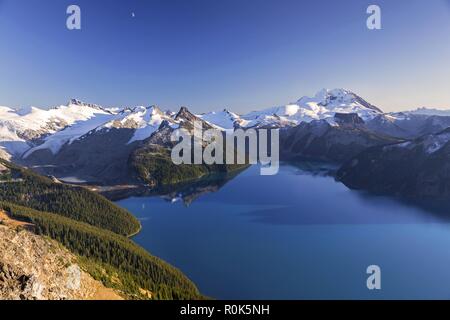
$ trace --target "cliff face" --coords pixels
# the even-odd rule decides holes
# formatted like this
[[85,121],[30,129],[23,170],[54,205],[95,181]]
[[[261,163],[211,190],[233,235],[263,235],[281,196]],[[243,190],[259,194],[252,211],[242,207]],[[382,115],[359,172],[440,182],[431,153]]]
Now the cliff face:
[[370,147],[374,146],[387,144],[400,141],[398,139],[376,134],[366,128],[362,119],[355,114],[346,115],[338,114],[334,119],[336,123],[332,125],[325,120],[313,121],[308,123],[304,122],[297,126],[285,129],[280,131],[280,157],[281,161],[314,160],[331,161],[333,162],[342,163]]
[[60,300],[64,299],[71,300],[100,299],[121,299],[121,297],[111,290],[106,288],[99,282],[95,280],[88,274],[82,270],[76,262],[76,258],[68,251],[57,243],[44,237],[38,236],[23,228],[32,227],[8,219],[5,214],[0,212],[0,300]]
[[348,187],[354,189],[366,190],[374,193],[399,196],[417,199],[449,200],[450,195],[450,127],[440,133],[422,136],[416,139],[394,144],[369,148],[358,154],[345,163],[338,171],[336,177]]

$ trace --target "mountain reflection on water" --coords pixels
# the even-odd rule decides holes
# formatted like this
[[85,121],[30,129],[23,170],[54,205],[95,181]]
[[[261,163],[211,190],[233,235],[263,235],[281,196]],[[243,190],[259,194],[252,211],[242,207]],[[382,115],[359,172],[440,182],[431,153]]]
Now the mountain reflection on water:
[[[174,185],[167,185],[156,188],[141,187],[117,190],[104,193],[104,195],[113,200],[117,201],[132,197],[159,197],[171,203],[182,202],[185,206],[189,206],[195,201],[208,194],[218,192],[227,184],[249,169],[254,170],[253,167],[247,168],[228,173],[220,173],[212,174],[196,180]],[[440,200],[412,199],[396,197],[392,197],[384,195],[376,195],[363,191],[353,190],[349,190],[356,197],[367,203],[370,203],[375,206],[386,201],[394,202],[406,207],[426,213],[425,219],[445,221],[450,221],[450,200]],[[291,167],[290,174],[295,175],[302,175],[314,177],[327,177],[334,180],[334,176],[339,166],[336,164],[324,162],[306,161],[284,163],[280,165],[284,168]],[[348,223],[344,214],[343,216],[337,217],[335,222]],[[404,221],[402,215],[399,214],[398,220]],[[359,219],[350,218],[351,222],[359,221]],[[394,216],[393,221],[397,220]],[[302,223],[306,223],[301,219]],[[348,188],[342,185],[346,189]]]
[[[179,268],[195,282],[203,293],[214,298],[235,299],[299,299],[434,298],[450,298],[446,283],[450,282],[450,248],[450,226],[448,216],[448,204],[435,202],[430,204],[373,195],[349,189],[332,177],[333,168],[303,163],[280,166],[280,174],[273,176],[260,176],[258,167],[252,167],[234,176],[210,177],[151,196],[130,197],[117,203],[131,212],[142,222],[143,230],[132,239],[154,254]],[[382,268],[383,288],[380,292],[368,291],[366,285],[366,267],[375,263]],[[411,290],[411,279],[414,279],[415,290]]]

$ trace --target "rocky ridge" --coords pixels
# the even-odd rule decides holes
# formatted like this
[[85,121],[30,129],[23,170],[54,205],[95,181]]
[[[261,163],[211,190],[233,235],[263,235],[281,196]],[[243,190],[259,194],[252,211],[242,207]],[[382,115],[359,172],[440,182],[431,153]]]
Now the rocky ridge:
[[8,219],[5,213],[0,212],[0,300],[118,300],[122,298],[112,290],[106,288],[99,282],[95,280],[78,265],[76,257],[63,247],[54,241],[34,234],[30,231],[31,225]]

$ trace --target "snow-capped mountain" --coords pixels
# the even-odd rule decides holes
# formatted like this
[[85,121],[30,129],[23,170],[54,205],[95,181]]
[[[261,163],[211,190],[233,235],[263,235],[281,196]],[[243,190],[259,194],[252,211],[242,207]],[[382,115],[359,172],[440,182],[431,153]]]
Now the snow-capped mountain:
[[0,148],[8,157],[12,156],[16,157],[20,156],[34,145],[46,137],[50,138],[53,135],[68,127],[75,127],[81,123],[88,122],[93,119],[98,119],[107,116],[111,116],[113,112],[95,105],[84,104],[77,100],[72,100],[65,106],[60,106],[46,110],[34,107],[24,108],[16,110],[6,107],[0,107]]
[[323,89],[317,93],[314,97],[303,97],[296,102],[283,106],[270,108],[259,111],[254,111],[244,115],[238,116],[226,110],[221,112],[208,113],[202,116],[203,119],[223,129],[230,129],[239,127],[246,128],[252,128],[296,126],[303,122],[310,122],[314,120],[326,120],[333,124],[335,113],[348,114],[355,113],[365,121],[370,120],[383,113],[380,109],[372,105],[351,91],[344,89],[332,89],[334,90]]
[[[40,173],[53,176],[63,181],[82,181],[104,185],[137,184],[156,185],[165,181],[177,181],[183,177],[196,177],[205,173],[187,168],[175,168],[170,161],[170,153],[173,143],[169,138],[175,129],[180,128],[192,131],[194,121],[201,121],[204,129],[217,128],[228,134],[239,128],[280,128],[280,158],[286,161],[305,159],[337,162],[343,164],[338,177],[350,187],[397,192],[401,194],[440,195],[449,196],[450,188],[447,184],[450,170],[447,164],[450,152],[450,111],[423,108],[411,111],[384,113],[351,91],[343,89],[324,90],[311,97],[303,97],[293,103],[240,115],[227,110],[196,115],[183,106],[177,113],[163,110],[156,106],[144,107],[107,108],[73,99],[66,105],[46,110],[33,107],[18,110],[0,106],[0,158],[7,158],[33,168]],[[428,185],[429,189],[407,189],[414,184],[422,186]],[[226,167],[204,169],[209,170],[227,171]],[[364,185],[368,180],[376,182],[372,185]],[[430,167],[437,168],[430,175]],[[384,183],[392,177],[391,184]],[[354,162],[346,162],[354,156]],[[404,182],[411,178],[411,183]]]
[[[55,156],[63,146],[72,144],[74,141],[86,139],[86,137],[96,133],[104,133],[114,129],[121,129],[128,131],[134,131],[127,144],[147,139],[160,128],[161,124],[164,122],[174,129],[181,125],[184,121],[202,120],[191,113],[185,108],[181,108],[179,113],[164,112],[156,106],[146,107],[142,106],[132,107],[127,107],[115,112],[110,109],[103,108],[97,105],[78,102],[76,106],[97,110],[95,116],[87,117],[83,120],[80,119],[44,138],[41,144],[34,146],[28,144],[21,150],[23,155],[22,158],[26,159],[38,150],[49,150]],[[70,108],[75,104],[69,104]]]
[[450,110],[446,110],[433,108],[422,107],[414,110],[406,111],[402,112],[405,114],[423,115],[428,116],[450,116]]
[[176,125],[174,120],[172,114],[164,112],[157,106],[143,107],[145,106],[137,106],[139,107],[125,108],[118,113],[111,120],[104,124],[95,128],[96,131],[105,130],[110,130],[111,128],[122,129],[130,129],[134,130],[133,136],[128,143],[132,143],[135,141],[139,141],[147,139],[149,137],[159,128],[163,121],[168,121],[175,127]]
[[[410,139],[429,134],[437,133],[449,127],[450,127],[450,112],[447,117],[444,110],[438,114],[425,112],[419,109],[419,112],[412,111],[394,112],[379,115],[367,122],[367,126],[376,133],[389,135],[397,137],[406,138]],[[434,109],[426,109],[430,111]]]
[[106,132],[112,129],[117,129],[132,130],[134,135],[129,139],[128,144],[138,141],[142,141],[150,137],[156,131],[157,131],[163,122],[167,122],[172,128],[177,128],[183,120],[180,115],[169,112],[164,112],[156,106],[147,107],[141,106],[124,108],[118,111],[108,108],[104,108],[97,105],[82,103],[77,100],[70,100],[78,102],[69,104],[70,107],[77,106],[97,110],[94,116],[83,119],[73,122],[62,129],[44,138],[42,143],[36,146],[32,146],[28,145],[23,148],[27,151],[22,150],[23,158],[27,158],[38,150],[50,150],[54,155],[58,153],[65,144],[71,145],[74,141],[83,139],[87,136],[97,132]]
[[198,115],[198,117],[211,124],[223,130],[229,131],[230,130],[232,131],[238,126],[236,125],[242,123],[242,120],[240,116],[225,109],[222,111],[205,113],[207,114]]
[[[347,89],[323,89],[312,97],[304,96],[296,102],[282,106],[269,108],[240,115],[226,109],[221,111],[195,115],[183,106],[178,113],[161,110],[158,106],[144,107],[106,108],[95,104],[85,103],[72,98],[67,105],[46,110],[33,107],[19,110],[15,110],[5,107],[0,107],[0,156],[27,159],[37,151],[48,151],[55,156],[63,147],[98,133],[106,133],[113,129],[127,131],[126,136],[130,135],[127,144],[143,141],[156,134],[164,124],[166,134],[181,125],[189,126],[192,121],[201,120],[207,126],[219,129],[229,133],[238,128],[272,128],[295,127],[302,123],[308,123],[312,121],[323,120],[332,125],[337,125],[335,115],[356,115],[366,124],[367,128],[379,134],[384,134],[404,138],[440,131],[450,125],[450,117],[424,115],[424,110],[387,114]],[[161,141],[167,141],[166,137],[159,137]]]

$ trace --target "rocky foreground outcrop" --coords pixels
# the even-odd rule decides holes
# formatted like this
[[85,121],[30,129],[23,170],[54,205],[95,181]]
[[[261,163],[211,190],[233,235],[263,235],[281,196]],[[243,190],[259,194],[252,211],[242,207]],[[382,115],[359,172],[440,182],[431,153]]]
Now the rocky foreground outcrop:
[[69,300],[106,299],[110,300],[121,299],[121,297],[113,291],[104,287],[101,283],[93,279],[90,275],[83,271],[76,262],[76,257],[69,252],[55,241],[36,235],[23,228],[28,227],[7,219],[4,213],[0,213],[0,300]]

